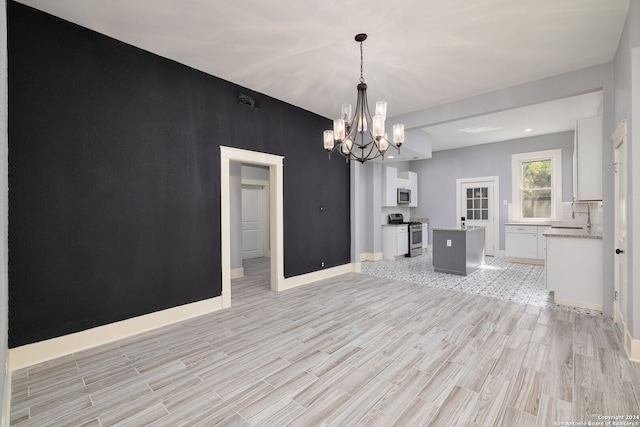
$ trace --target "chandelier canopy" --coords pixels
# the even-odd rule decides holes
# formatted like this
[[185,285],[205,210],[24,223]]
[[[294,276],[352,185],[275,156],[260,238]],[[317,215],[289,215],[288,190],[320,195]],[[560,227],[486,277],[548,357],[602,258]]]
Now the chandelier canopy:
[[357,86],[357,101],[355,111],[352,116],[352,104],[342,104],[340,118],[333,121],[333,130],[324,130],[324,147],[329,154],[329,159],[332,152],[336,150],[345,157],[347,162],[351,160],[356,160],[362,163],[382,156],[384,161],[384,154],[391,145],[399,151],[404,139],[404,124],[394,124],[392,140],[389,140],[385,128],[387,103],[383,101],[376,102],[375,113],[372,118],[369,110],[366,91],[367,87],[363,75],[363,43],[368,35],[362,33],[355,36],[355,41],[360,43],[360,82]]

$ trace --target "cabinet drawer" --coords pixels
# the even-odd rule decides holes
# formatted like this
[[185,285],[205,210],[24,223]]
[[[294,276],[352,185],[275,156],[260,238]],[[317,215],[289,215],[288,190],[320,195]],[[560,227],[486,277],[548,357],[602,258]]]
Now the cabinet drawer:
[[505,228],[506,233],[530,233],[534,234],[538,232],[538,226],[534,225],[506,225]]
[[408,233],[408,225],[400,225],[396,227],[396,233],[399,234],[404,233]]

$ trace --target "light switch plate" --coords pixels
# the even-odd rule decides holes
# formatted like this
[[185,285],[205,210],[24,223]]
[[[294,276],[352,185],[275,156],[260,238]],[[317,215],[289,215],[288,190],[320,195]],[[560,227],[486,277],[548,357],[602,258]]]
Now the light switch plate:
[[446,247],[451,247],[452,245],[452,241],[449,239],[447,239],[446,245],[448,246]]

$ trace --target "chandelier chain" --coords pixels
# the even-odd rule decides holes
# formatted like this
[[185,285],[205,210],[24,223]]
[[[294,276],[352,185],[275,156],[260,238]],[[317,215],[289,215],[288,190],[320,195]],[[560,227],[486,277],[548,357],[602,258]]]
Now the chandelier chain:
[[361,40],[360,45],[360,54],[361,58],[360,69],[361,73],[360,78],[360,83],[364,83],[363,70],[363,43]]

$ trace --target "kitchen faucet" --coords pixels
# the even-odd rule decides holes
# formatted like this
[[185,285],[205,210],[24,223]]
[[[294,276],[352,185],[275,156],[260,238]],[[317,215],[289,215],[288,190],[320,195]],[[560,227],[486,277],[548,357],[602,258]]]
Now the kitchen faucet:
[[[575,219],[575,215],[576,213],[574,209],[574,205],[577,203],[586,203],[587,205],[587,222],[586,227],[589,232],[591,229],[591,217],[590,202],[587,201],[583,202],[574,200],[571,205],[572,214],[572,218]],[[585,213],[583,212],[576,212],[579,213]]]

